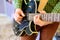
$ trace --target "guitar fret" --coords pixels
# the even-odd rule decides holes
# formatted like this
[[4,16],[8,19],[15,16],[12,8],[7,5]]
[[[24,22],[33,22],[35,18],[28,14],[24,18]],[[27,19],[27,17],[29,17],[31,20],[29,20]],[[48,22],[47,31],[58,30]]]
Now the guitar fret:
[[59,16],[58,19],[60,23],[60,14],[57,16]]
[[49,21],[47,19],[47,15],[43,14],[45,15],[41,14],[43,15],[42,20],[47,21]]
[[[45,21],[57,22],[60,22],[60,14],[51,14],[47,13],[47,14],[38,14],[41,16],[42,20]],[[34,16],[37,15],[39,15],[37,14],[30,14],[28,18],[28,20],[31,20],[32,21]]]
[[59,20],[59,13],[58,15],[58,22]]
[[59,16],[55,14],[54,17],[54,21],[55,21],[59,20],[57,19],[58,17]]
[[48,20],[49,21],[54,21],[52,19],[53,15],[49,14],[48,17],[49,15]]
[[54,21],[54,14],[52,14],[51,18],[52,16],[52,20],[50,21]]
[[57,22],[60,21],[60,14],[45,14],[43,15],[42,16],[42,20],[47,21]]
[[60,13],[59,15],[59,22],[60,20]]

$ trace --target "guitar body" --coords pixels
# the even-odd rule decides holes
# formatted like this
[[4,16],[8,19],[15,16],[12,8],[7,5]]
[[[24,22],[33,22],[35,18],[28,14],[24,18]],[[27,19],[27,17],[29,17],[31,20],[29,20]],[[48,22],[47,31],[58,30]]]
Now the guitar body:
[[[14,21],[14,27],[13,29],[16,36],[24,36],[26,33],[27,35],[31,35],[33,34],[36,33],[36,29],[35,30],[34,23],[28,20],[27,17],[24,17],[22,21],[21,24],[18,24],[17,22]],[[35,1],[34,0],[29,1],[29,3],[27,5],[22,5],[22,7],[24,7],[25,6],[25,8],[22,8],[24,13],[25,12],[25,14],[27,15],[27,13],[30,13],[31,14],[31,13],[34,13],[35,14]],[[19,0],[14,0],[14,3],[15,3],[15,8],[21,8],[21,6],[19,2]],[[23,2],[25,1],[22,2],[22,0],[20,0],[20,2],[22,2],[24,4]],[[18,5],[17,5],[18,4]],[[26,7],[27,7],[27,8]],[[25,8],[26,8],[26,9]],[[32,25],[33,24],[33,25]]]
[[20,37],[21,40],[36,40],[37,35],[35,34],[29,36],[25,34],[25,35]]
[[58,27],[59,23],[55,22],[54,23],[44,26],[40,31],[41,36],[40,34],[41,37],[40,40],[52,40],[53,37]]
[[[53,37],[58,27],[59,24],[58,22],[54,22],[54,23],[45,26],[43,28],[39,29],[39,27],[37,28],[38,31],[40,31],[40,40],[52,40]],[[20,37],[21,38],[21,40],[35,40],[37,36],[36,34],[30,35],[30,36],[26,35]],[[38,29],[39,29],[39,30]]]

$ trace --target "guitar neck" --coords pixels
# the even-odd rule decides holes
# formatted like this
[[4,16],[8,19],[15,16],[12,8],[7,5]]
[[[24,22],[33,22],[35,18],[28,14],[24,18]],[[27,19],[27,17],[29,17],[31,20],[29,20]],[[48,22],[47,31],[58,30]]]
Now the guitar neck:
[[28,13],[27,17],[29,21],[30,19],[32,21],[33,20],[35,15],[41,15],[39,16],[43,19],[41,20],[52,22],[60,22],[60,14],[58,13],[59,14],[55,13],[54,14],[52,13],[53,14],[49,13],[45,14],[40,14]]

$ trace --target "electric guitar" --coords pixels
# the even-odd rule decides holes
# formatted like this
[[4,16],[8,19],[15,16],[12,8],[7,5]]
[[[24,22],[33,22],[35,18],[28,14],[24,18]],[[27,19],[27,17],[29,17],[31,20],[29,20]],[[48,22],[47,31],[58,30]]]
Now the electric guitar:
[[45,21],[54,22],[60,22],[60,14],[58,13],[59,14],[55,13],[53,13],[41,14],[36,13],[38,14],[31,13],[33,14],[28,13],[27,18],[29,21],[27,23],[25,19],[24,22],[21,23],[21,25],[19,24],[16,26],[14,26],[20,29],[15,33],[17,34],[19,30],[19,35],[21,36],[25,34],[30,35],[39,33],[36,31],[36,26],[33,21],[34,16],[36,15],[40,15],[41,19]]
[[[14,28],[13,28],[15,35],[19,36],[17,35],[21,36],[26,35],[24,34],[30,35],[39,33],[36,31],[36,26],[33,21],[33,17],[36,15],[38,15],[38,13],[35,14],[34,11],[35,13],[35,3],[34,2],[30,2],[27,9],[26,10],[26,17],[22,22],[21,24],[18,24],[15,20],[14,24]],[[56,14],[58,13],[54,14],[39,14],[42,19],[42,20],[47,21],[56,22],[60,22],[60,14]],[[31,4],[32,4],[32,5],[31,6]],[[19,6],[19,5],[18,4],[18,6]],[[33,10],[33,8],[34,8],[34,9]]]
[[[16,23],[18,22],[14,22],[14,31],[15,35],[18,35],[16,36],[20,35],[21,36],[25,34],[31,35],[32,33],[31,28],[29,27],[31,23],[31,21],[28,20],[27,17],[28,16],[24,17],[22,22],[21,23],[21,24]],[[35,2],[36,1],[32,0],[27,4],[27,9],[25,11],[27,16],[28,14],[29,12],[30,14],[33,13],[35,14]],[[18,1],[16,5],[16,3],[15,4],[16,6],[15,7],[17,6],[17,8],[21,6],[19,5],[17,5],[18,3]],[[35,31],[35,30],[36,29],[32,28],[33,31]],[[15,0],[15,2],[17,1]],[[32,23],[33,23],[34,22],[32,22]],[[34,25],[33,24],[33,26],[34,26]],[[33,32],[33,33],[34,33],[35,32]]]

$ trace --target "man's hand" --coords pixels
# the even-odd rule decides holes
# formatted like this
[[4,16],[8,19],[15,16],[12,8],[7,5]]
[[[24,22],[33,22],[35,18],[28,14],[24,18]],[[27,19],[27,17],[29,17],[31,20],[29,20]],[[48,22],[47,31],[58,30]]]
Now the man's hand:
[[[53,22],[49,22],[43,21],[40,19],[40,15],[36,15],[35,17],[34,15],[34,24],[41,26],[41,27],[45,25],[51,24]],[[40,11],[41,14],[45,14],[47,12],[43,11]]]
[[23,17],[25,17],[25,16],[22,10],[18,8],[19,9],[16,9],[14,16],[15,21],[20,24],[21,20],[22,22]]

